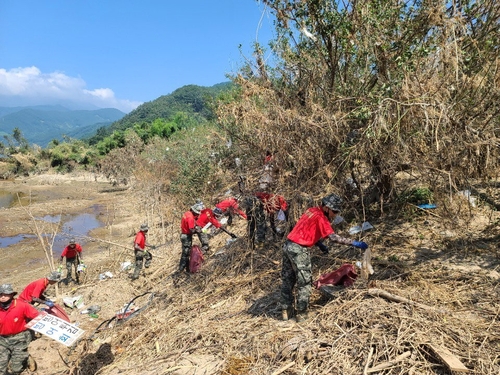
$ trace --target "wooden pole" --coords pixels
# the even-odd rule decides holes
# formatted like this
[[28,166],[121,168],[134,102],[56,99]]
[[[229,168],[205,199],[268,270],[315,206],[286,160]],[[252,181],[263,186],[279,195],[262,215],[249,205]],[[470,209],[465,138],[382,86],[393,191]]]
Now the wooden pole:
[[[74,235],[75,237],[79,237],[88,239],[92,241],[95,241],[105,243],[123,248],[130,250],[132,250],[131,246],[128,246],[117,243],[110,241],[100,239],[88,236],[82,235]],[[163,257],[152,253],[152,255],[158,258],[162,259]],[[69,233],[65,233],[63,234],[70,235]]]

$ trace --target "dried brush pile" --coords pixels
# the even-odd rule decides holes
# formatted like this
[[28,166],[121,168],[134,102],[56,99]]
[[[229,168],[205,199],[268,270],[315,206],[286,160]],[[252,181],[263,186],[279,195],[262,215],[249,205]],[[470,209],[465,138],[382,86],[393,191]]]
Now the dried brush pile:
[[[364,239],[373,249],[375,274],[368,279],[358,279],[352,289],[338,291],[333,297],[313,292],[310,318],[304,323],[282,322],[277,308],[280,286],[281,241],[269,241],[263,251],[252,250],[244,238],[225,246],[223,239],[214,239],[213,248],[220,250],[207,259],[200,274],[171,276],[181,254],[175,230],[165,238],[172,246],[142,284],[127,288],[129,293],[155,292],[153,303],[137,318],[103,332],[79,354],[93,353],[104,343],[110,343],[116,359],[98,370],[97,374],[345,374],[449,374],[451,370],[435,349],[449,350],[474,374],[498,374],[500,370],[500,292],[498,268],[499,217],[496,208],[500,152],[499,131],[500,97],[499,42],[500,1],[431,2],[347,1],[340,7],[336,2],[263,0],[276,20],[277,40],[273,42],[274,66],[267,66],[264,48],[256,46],[256,64],[247,66],[234,78],[240,87],[217,107],[218,119],[232,146],[220,154],[213,184],[194,191],[188,183],[189,193],[170,198],[189,205],[200,191],[205,202],[229,188],[236,192],[239,175],[245,179],[245,193],[252,194],[263,174],[263,158],[268,149],[274,154],[272,191],[285,196],[292,205],[292,221],[328,191],[346,198],[346,217],[378,224],[377,230]],[[312,254],[314,277],[360,258],[352,249],[338,247],[329,257]],[[432,212],[420,210],[409,200],[414,188],[426,192],[440,208]],[[476,207],[469,200],[457,198],[456,193],[474,186],[493,201]],[[189,169],[183,181],[202,181],[198,170]],[[166,217],[163,205],[155,203],[155,211]],[[159,186],[150,197],[162,194]],[[236,233],[244,235],[243,223]],[[384,213],[377,223],[376,213]]]
[[496,1],[448,3],[347,1],[341,6],[333,2],[264,0],[276,22],[276,41],[272,42],[273,65],[266,65],[266,51],[259,45],[256,50],[256,63],[243,69],[234,79],[240,86],[232,101],[227,101],[218,108],[219,120],[234,142],[238,153],[251,169],[260,163],[265,150],[275,151],[280,168],[276,189],[287,193],[304,192],[320,195],[329,190],[350,198],[358,209],[383,212],[386,204],[393,202],[405,188],[398,176],[403,171],[418,177],[419,183],[441,193],[464,189],[475,179],[498,178],[500,150],[499,116],[500,80],[498,45],[500,4]]
[[[374,247],[374,274],[369,280],[358,278],[353,288],[339,290],[331,297],[317,291],[313,293],[309,320],[302,324],[281,321],[277,303],[279,298],[281,250],[279,241],[270,241],[265,249],[258,251],[249,249],[245,237],[229,244],[220,235],[212,239],[214,253],[207,258],[200,273],[172,276],[180,255],[174,243],[140,283],[120,285],[120,298],[150,291],[156,293],[152,304],[138,316],[120,325],[99,332],[75,349],[75,374],[221,374],[228,375],[263,374],[450,374],[449,370],[432,348],[445,348],[455,355],[474,374],[496,374],[500,369],[499,274],[493,267],[475,268],[470,265],[491,251],[468,256],[454,248],[433,249],[414,245],[422,233],[414,230],[426,220],[433,227],[439,226],[439,220],[431,216],[418,219],[403,228],[382,226],[367,239]],[[317,276],[360,258],[359,251],[339,246],[327,257],[312,250],[313,274]],[[108,346],[114,356],[112,363],[101,363],[96,372],[85,372],[85,361],[102,357]],[[380,289],[404,301],[396,302],[379,295]],[[244,234],[244,222],[238,222],[235,233]],[[116,291],[109,289],[109,300],[117,300]],[[490,260],[490,265],[498,264],[498,254]]]

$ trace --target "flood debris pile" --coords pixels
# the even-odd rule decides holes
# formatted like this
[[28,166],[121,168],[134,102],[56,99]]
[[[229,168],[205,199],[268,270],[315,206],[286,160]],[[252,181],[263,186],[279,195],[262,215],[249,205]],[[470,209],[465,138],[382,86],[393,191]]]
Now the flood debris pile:
[[[171,256],[155,263],[139,285],[131,284],[124,274],[97,284],[98,288],[108,283],[105,294],[110,304],[120,307],[122,302],[114,304],[119,284],[120,294],[137,295],[147,291],[155,294],[149,307],[128,321],[113,325],[94,333],[91,339],[84,340],[74,348],[71,355],[74,374],[87,374],[96,361],[89,361],[108,344],[113,355],[112,363],[100,362],[99,374],[137,374],[167,373],[172,374],[351,374],[448,374],[452,372],[490,374],[499,372],[500,326],[498,316],[500,309],[500,275],[492,268],[468,268],[457,265],[459,258],[450,250],[447,261],[421,260],[411,247],[398,248],[399,254],[406,257],[407,261],[382,259],[382,254],[376,251],[372,262],[375,272],[369,279],[358,277],[352,288],[338,288],[331,296],[315,291],[312,296],[309,319],[299,324],[292,321],[281,321],[279,307],[281,244],[266,243],[264,248],[252,251],[243,237],[226,245],[225,239],[216,237],[212,245],[220,251],[206,259],[199,273],[173,276],[178,260],[178,249],[165,249]],[[339,248],[328,256],[313,255],[313,271],[316,276],[357,259]],[[101,310],[101,322],[106,317]],[[245,229],[241,225],[235,233]]]

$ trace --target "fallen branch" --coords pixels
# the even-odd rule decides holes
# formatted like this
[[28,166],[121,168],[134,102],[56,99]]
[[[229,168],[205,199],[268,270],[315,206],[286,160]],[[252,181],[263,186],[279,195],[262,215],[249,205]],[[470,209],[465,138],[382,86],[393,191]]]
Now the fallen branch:
[[[74,236],[80,238],[88,239],[88,240],[93,242],[95,241],[104,243],[116,246],[127,249],[128,250],[132,250],[133,248],[132,246],[128,246],[117,243],[110,241],[84,235],[79,234],[77,235],[63,232],[63,234]],[[151,254],[155,257],[162,259],[164,259],[164,257],[155,254],[151,252]],[[162,245],[161,245],[159,246],[164,246]],[[150,250],[147,251],[150,252]]]
[[123,248],[125,248],[131,250],[132,248],[132,246],[128,246],[113,242],[107,240],[103,240],[98,238],[88,236],[79,234],[73,234],[65,232],[61,232],[64,234],[70,236],[78,237],[79,238],[83,238],[88,240],[92,242],[96,241],[99,242],[105,243]]
[[409,351],[403,353],[397,357],[393,360],[386,362],[384,362],[378,365],[367,370],[366,373],[371,373],[381,371],[388,368],[393,366],[411,356],[411,352]]
[[368,368],[370,364],[374,350],[374,348],[375,347],[371,346],[370,351],[368,355],[367,361],[364,368],[363,375],[367,375],[368,373]]
[[401,303],[405,303],[411,305],[427,310],[442,313],[447,313],[446,310],[439,309],[420,303],[410,300],[406,298],[395,295],[381,289],[371,288],[373,289],[368,289],[367,293],[372,296],[384,298],[390,301]]
[[271,375],[278,375],[282,373],[291,367],[295,365],[295,362],[293,361],[273,372]]

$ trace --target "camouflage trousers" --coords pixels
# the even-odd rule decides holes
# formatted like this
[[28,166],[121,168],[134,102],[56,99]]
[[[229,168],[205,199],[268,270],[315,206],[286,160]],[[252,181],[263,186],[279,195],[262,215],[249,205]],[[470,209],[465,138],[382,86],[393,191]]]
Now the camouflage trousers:
[[259,243],[263,243],[265,240],[267,228],[266,221],[266,217],[263,206],[262,202],[256,197],[247,198],[247,201],[245,202],[246,208],[247,222],[247,226],[248,236],[251,244]]
[[282,283],[280,299],[280,305],[283,310],[294,306],[294,300],[293,289],[296,285],[296,311],[304,311],[308,309],[311,290],[312,277],[310,256],[308,248],[299,245],[291,241],[287,240],[283,246],[282,270],[281,275],[282,279]]
[[134,278],[138,278],[141,270],[143,266],[143,262],[145,268],[149,268],[152,258],[151,252],[135,250],[135,267],[133,276]]
[[75,274],[75,278],[78,283],[79,281],[78,266],[80,262],[79,261],[77,257],[73,258],[66,258],[66,268],[67,272],[66,277],[66,281],[68,282],[73,279],[72,278],[72,271],[74,268]]
[[205,254],[209,249],[209,237],[208,233],[205,233],[201,232],[203,233],[197,233],[197,235],[200,241],[201,245],[201,249]]
[[17,334],[8,336],[0,336],[0,375],[4,375],[7,374],[7,368],[10,360],[10,366],[11,374],[19,374],[23,372],[23,370],[27,368],[28,355],[28,346],[31,341],[31,334],[29,330],[26,330]]
[[182,249],[181,257],[179,265],[179,271],[185,271],[183,270],[189,271],[189,263],[190,253],[192,245],[192,242],[193,236],[189,234],[181,234],[180,239],[181,239]]

